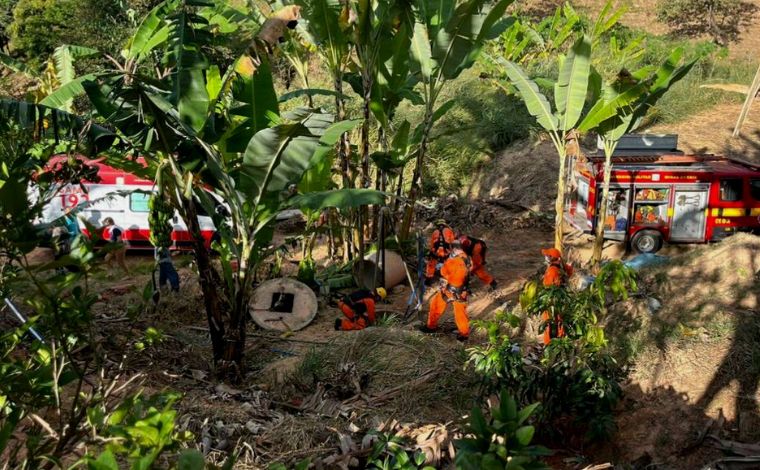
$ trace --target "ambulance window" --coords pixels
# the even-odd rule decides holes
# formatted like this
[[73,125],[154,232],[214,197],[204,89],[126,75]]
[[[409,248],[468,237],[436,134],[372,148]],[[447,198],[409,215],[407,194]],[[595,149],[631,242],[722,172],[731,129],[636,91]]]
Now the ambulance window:
[[760,200],[760,179],[751,179],[750,182],[750,190],[752,198],[756,200]]
[[720,181],[720,199],[723,201],[737,201],[741,200],[742,196],[742,179],[726,179]]
[[130,193],[130,201],[129,199],[130,207],[131,212],[149,212],[149,207],[148,203],[150,198],[150,194],[136,192]]

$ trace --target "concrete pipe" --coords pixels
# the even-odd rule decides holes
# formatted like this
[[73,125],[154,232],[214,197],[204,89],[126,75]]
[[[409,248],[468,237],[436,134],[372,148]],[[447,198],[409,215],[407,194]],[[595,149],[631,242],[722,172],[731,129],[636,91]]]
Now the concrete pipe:
[[318,307],[317,297],[307,285],[290,278],[278,278],[266,281],[257,287],[249,304],[249,312],[254,322],[263,329],[281,331],[296,331],[302,329],[312,322],[317,313]]
[[[381,285],[382,275],[383,258],[381,253],[379,259],[376,252],[367,255],[364,260],[355,262],[353,268],[353,275],[358,287],[366,289],[372,289]],[[390,288],[399,284],[405,280],[406,276],[405,264],[403,258],[396,252],[385,250],[385,287]]]

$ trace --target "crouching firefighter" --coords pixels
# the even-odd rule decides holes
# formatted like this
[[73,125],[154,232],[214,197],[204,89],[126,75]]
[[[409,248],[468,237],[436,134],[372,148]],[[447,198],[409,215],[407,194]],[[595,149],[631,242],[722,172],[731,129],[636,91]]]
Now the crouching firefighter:
[[428,317],[426,325],[422,327],[422,331],[429,333],[436,331],[438,327],[438,321],[447,309],[448,304],[453,304],[455,322],[458,332],[457,340],[466,341],[470,332],[469,321],[466,309],[469,292],[469,277],[471,266],[470,259],[463,250],[458,240],[452,244],[451,254],[440,270],[441,278],[441,287],[431,300]]
[[[543,285],[545,288],[552,287],[558,287],[562,288],[566,287],[568,278],[572,276],[573,270],[572,265],[563,263],[560,251],[554,248],[541,250],[544,256],[547,267],[543,277]],[[546,325],[543,337],[543,342],[546,346],[550,343],[552,338],[560,338],[565,336],[565,331],[562,319],[560,313],[555,313],[554,317],[547,311],[542,312],[542,320]]]
[[472,237],[463,234],[459,239],[461,245],[465,253],[470,257],[471,263],[471,273],[478,277],[483,283],[489,286],[493,291],[496,287],[497,283],[493,277],[485,268],[487,247],[486,243],[482,240]]
[[428,259],[426,266],[425,278],[427,284],[431,284],[434,278],[444,263],[448,258],[451,252],[452,243],[456,240],[456,234],[447,223],[444,219],[440,219],[435,222],[436,227],[430,236]]
[[383,287],[379,287],[373,291],[365,290],[359,290],[351,294],[346,296],[338,302],[337,306],[341,310],[345,317],[336,319],[334,326],[336,330],[342,330],[346,331],[355,330],[361,330],[375,323],[376,317],[375,302],[386,299],[387,293]]

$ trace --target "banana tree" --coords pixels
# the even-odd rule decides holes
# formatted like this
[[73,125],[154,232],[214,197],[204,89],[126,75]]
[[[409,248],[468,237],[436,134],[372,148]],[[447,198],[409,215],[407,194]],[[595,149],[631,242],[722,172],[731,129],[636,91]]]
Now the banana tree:
[[562,250],[563,232],[563,219],[565,196],[567,148],[567,141],[582,115],[589,87],[591,72],[591,40],[587,35],[578,39],[566,58],[560,58],[560,73],[554,87],[554,112],[548,100],[541,92],[538,87],[518,65],[497,57],[497,62],[504,67],[506,74],[511,82],[517,89],[529,112],[547,133],[555,147],[559,160],[559,171],[557,181],[557,195],[555,203],[555,228],[554,245],[558,250]]
[[400,238],[407,239],[414,214],[414,205],[421,192],[421,183],[427,150],[440,95],[446,83],[459,77],[462,72],[471,67],[487,40],[497,37],[514,19],[501,20],[507,8],[514,0],[472,0],[452,2],[441,2],[429,0],[417,0],[412,3],[415,22],[414,22],[411,46],[412,63],[422,85],[422,92],[425,111],[420,134],[420,140],[409,195],[409,204],[406,209],[400,231]]
[[[195,0],[186,0],[161,20],[168,29],[166,41],[158,51],[172,73],[155,77],[132,75],[128,82],[120,72],[85,84],[87,94],[98,114],[117,129],[122,140],[153,162],[157,169],[157,180],[165,186],[193,236],[196,257],[215,359],[220,375],[237,378],[241,371],[245,338],[245,326],[256,267],[269,251],[272,233],[271,223],[283,201],[312,166],[314,154],[331,151],[345,130],[345,123],[334,124],[332,115],[301,109],[280,115],[265,48],[271,47],[256,40],[250,50],[226,70],[210,63],[202,52],[215,32],[198,12],[208,3]],[[221,240],[215,247],[221,254],[221,273],[212,265],[196,218],[201,207],[214,218]],[[158,35],[164,28],[154,28]]]
[[37,83],[30,92],[32,100],[43,105],[71,112],[74,98],[83,94],[82,82],[93,78],[92,74],[76,77],[75,60],[92,56],[99,54],[97,50],[80,46],[70,45],[63,45],[56,48],[46,62],[44,68],[40,71],[35,70],[16,60],[4,53],[0,53],[0,65],[13,71],[25,75]]
[[[612,166],[612,158],[619,141],[624,134],[634,131],[641,125],[647,113],[656,103],[673,85],[686,76],[697,61],[696,58],[681,65],[684,51],[678,47],[659,68],[646,67],[629,74],[621,72],[613,82],[604,86],[602,90],[595,90],[594,95],[599,97],[578,127],[580,132],[596,131],[602,141],[605,158],[601,204],[597,219],[595,239],[592,257],[592,264],[597,267],[601,260],[604,237],[604,221],[607,215],[609,191]],[[593,82],[601,84],[601,80]]]

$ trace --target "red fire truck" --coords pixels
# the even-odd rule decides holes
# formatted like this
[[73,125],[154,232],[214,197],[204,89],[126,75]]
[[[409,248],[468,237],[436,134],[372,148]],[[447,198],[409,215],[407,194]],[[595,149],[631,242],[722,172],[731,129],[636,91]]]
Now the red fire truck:
[[735,159],[712,155],[686,155],[677,149],[677,135],[655,136],[644,134],[625,136],[612,158],[613,163],[607,213],[604,222],[598,219],[603,183],[604,154],[598,153],[569,159],[569,180],[566,218],[576,227],[588,233],[595,232],[597,223],[604,223],[605,239],[628,241],[635,250],[644,253],[654,253],[662,247],[663,242],[676,243],[700,243],[720,240],[738,231],[760,232],[760,165]]

